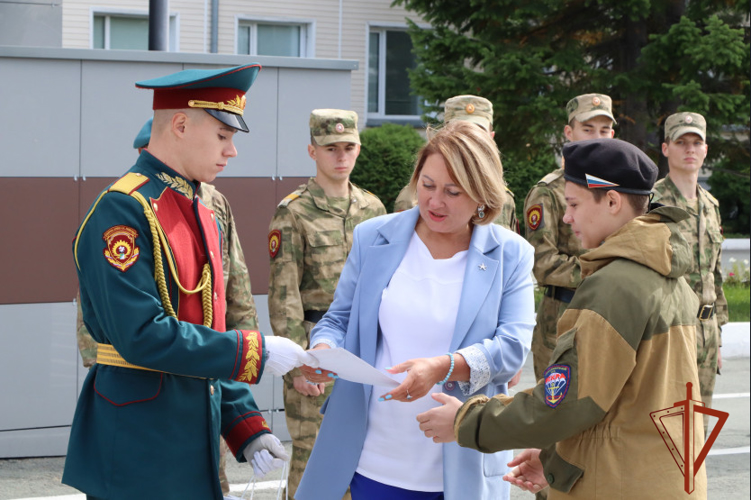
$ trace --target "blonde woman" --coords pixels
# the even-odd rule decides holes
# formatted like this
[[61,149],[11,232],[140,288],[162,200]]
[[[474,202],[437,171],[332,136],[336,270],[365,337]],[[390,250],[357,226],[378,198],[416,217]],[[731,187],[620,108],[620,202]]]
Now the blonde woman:
[[[471,123],[456,121],[435,132],[420,153],[411,182],[417,193],[418,206],[410,210],[371,219],[355,228],[353,247],[341,275],[332,305],[311,333],[312,349],[343,347],[379,369],[387,369],[403,381],[393,390],[339,380],[323,408],[323,425],[296,496],[297,500],[340,498],[350,486],[353,500],[390,499],[508,499],[508,486],[502,479],[511,456],[504,453],[486,454],[458,447],[455,443],[438,444],[423,436],[415,417],[451,395],[463,400],[475,394],[493,395],[507,392],[507,382],[519,371],[529,351],[534,318],[532,279],[533,249],[521,236],[490,222],[498,215],[505,193],[501,164],[495,143],[485,131]],[[303,367],[303,372],[312,383],[330,380],[328,371]]]

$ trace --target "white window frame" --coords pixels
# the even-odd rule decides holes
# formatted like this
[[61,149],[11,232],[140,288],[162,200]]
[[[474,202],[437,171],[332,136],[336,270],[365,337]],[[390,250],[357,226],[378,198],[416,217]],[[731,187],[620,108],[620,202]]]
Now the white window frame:
[[[406,23],[372,22],[368,22],[365,37],[365,108],[368,120],[386,121],[393,122],[413,122],[417,121],[422,122],[421,115],[389,115],[385,114],[385,100],[386,58],[381,56],[385,54],[386,46],[386,37],[382,35],[388,31],[407,31],[408,27]],[[380,33],[379,37],[378,86],[378,111],[374,112],[369,112],[369,86],[370,82],[369,78],[370,68],[370,35],[375,32]],[[430,29],[431,25],[422,23],[416,23],[421,29]]]
[[316,23],[315,19],[294,18],[264,17],[237,15],[235,17],[235,26],[234,53],[238,55],[239,30],[240,26],[250,26],[251,30],[250,35],[250,46],[249,51],[251,56],[256,56],[258,43],[257,38],[258,24],[274,24],[284,26],[296,26],[301,28],[300,44],[299,51],[302,58],[315,58],[315,39]]
[[[141,18],[148,19],[149,15],[148,10],[122,9],[91,7],[89,17],[90,24],[89,33],[90,36],[89,47],[94,49],[94,22],[95,16],[105,16],[104,50],[110,50],[110,43],[109,34],[111,17],[122,17]],[[180,16],[178,12],[170,12],[169,17],[169,52],[179,52]]]

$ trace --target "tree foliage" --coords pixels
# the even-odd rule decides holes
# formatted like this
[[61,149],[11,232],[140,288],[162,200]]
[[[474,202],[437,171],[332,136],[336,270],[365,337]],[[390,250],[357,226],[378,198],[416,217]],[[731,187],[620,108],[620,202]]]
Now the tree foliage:
[[707,117],[710,154],[706,165],[736,172],[735,181],[745,183],[748,198],[749,133],[749,55],[748,0],[516,0],[394,0],[430,23],[433,29],[421,29],[413,22],[409,24],[418,66],[410,74],[413,91],[426,100],[425,117],[439,113],[445,98],[466,93],[481,95],[494,102],[496,140],[502,153],[507,181],[520,200],[532,185],[553,168],[554,153],[559,153],[564,141],[565,103],[576,95],[592,92],[605,93],[613,97],[617,136],[644,149],[659,165],[664,176],[667,165],[660,152],[663,119],[677,111],[696,111]]
[[394,202],[400,191],[409,181],[412,174],[417,153],[425,141],[413,127],[386,123],[382,126],[365,130],[360,134],[361,144],[361,151],[351,176],[352,182],[365,189],[369,190],[379,197],[389,213],[393,211]]

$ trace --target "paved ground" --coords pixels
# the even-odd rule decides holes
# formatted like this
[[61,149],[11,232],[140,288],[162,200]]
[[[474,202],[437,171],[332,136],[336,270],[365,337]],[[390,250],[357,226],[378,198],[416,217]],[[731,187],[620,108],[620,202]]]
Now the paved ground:
[[[709,499],[751,498],[749,452],[751,415],[749,405],[749,394],[751,383],[749,358],[726,360],[722,376],[718,378],[714,408],[729,413],[729,418],[707,458],[707,468],[709,479]],[[86,498],[75,490],[60,483],[64,461],[64,457],[11,460],[0,460],[0,500],[48,500],[82,500]],[[251,474],[249,466],[229,460],[228,477],[236,490],[235,495],[239,496]],[[258,485],[254,499],[269,500],[277,498],[275,483],[266,478]],[[524,371],[520,388],[529,387],[533,382],[531,357]],[[511,500],[531,500],[533,495],[513,489]],[[665,459],[670,459],[666,449]]]

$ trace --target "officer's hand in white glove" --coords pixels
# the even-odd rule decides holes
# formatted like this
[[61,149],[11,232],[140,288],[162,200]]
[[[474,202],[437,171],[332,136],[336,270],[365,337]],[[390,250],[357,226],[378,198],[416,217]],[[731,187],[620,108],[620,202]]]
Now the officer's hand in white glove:
[[300,346],[288,338],[276,336],[265,336],[265,347],[268,353],[268,357],[266,363],[266,367],[273,375],[282,376],[294,368],[306,365],[314,367],[318,367],[319,364],[316,358],[303,350]]
[[260,436],[252,441],[244,450],[243,454],[247,461],[252,465],[255,475],[260,479],[272,471],[283,467],[285,461],[289,461],[290,458],[279,439],[272,434],[268,433]]

